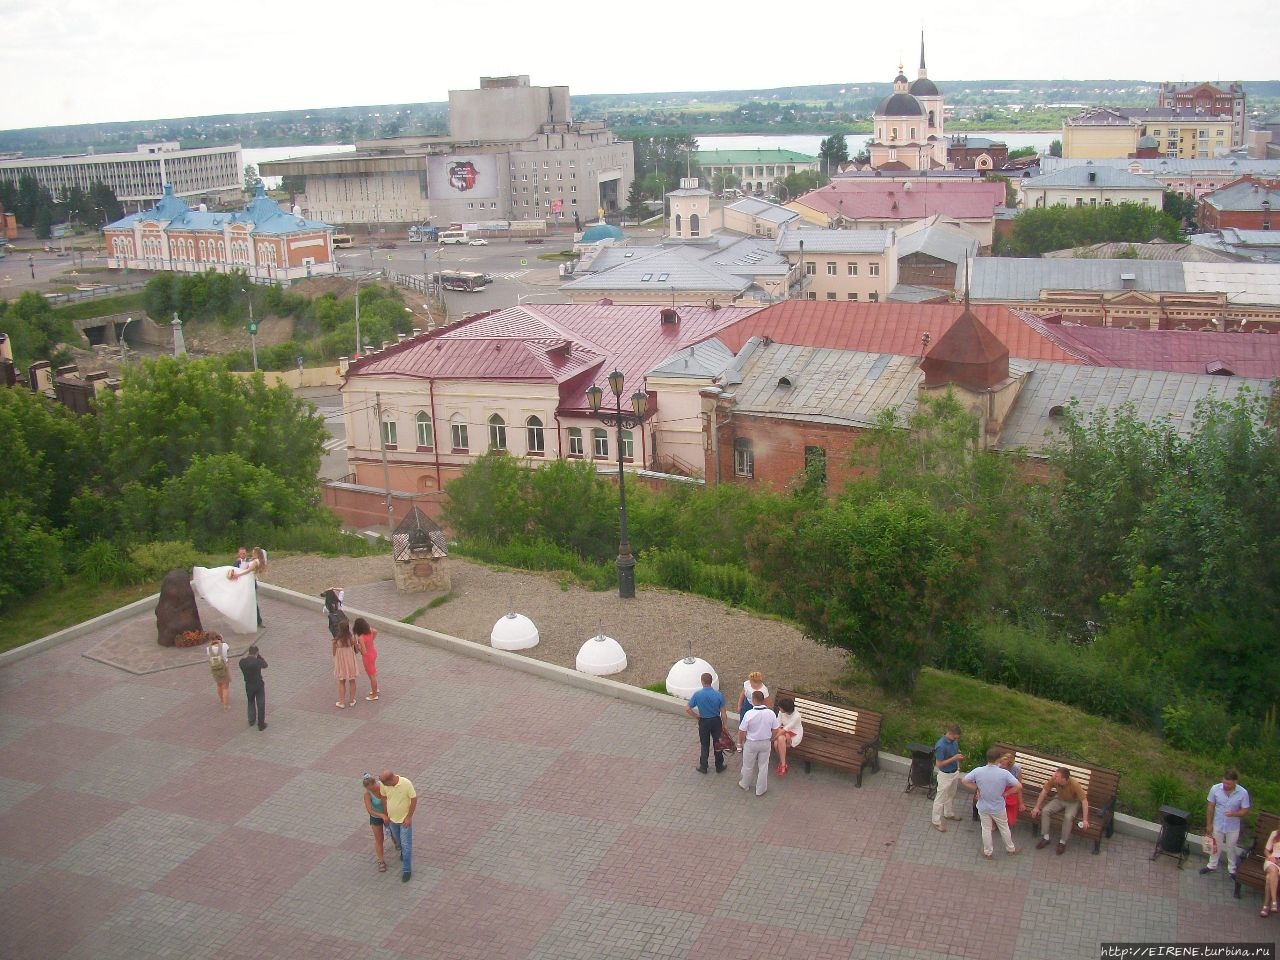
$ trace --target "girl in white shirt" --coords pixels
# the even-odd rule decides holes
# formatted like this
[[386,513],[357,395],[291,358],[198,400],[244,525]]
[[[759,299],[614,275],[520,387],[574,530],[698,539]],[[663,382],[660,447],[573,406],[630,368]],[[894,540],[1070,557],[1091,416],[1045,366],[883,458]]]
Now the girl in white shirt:
[[788,770],[786,759],[788,747],[799,745],[803,738],[803,728],[800,715],[793,700],[788,698],[778,700],[778,718],[781,725],[774,733],[774,747],[780,757],[777,772],[779,777],[785,776]]

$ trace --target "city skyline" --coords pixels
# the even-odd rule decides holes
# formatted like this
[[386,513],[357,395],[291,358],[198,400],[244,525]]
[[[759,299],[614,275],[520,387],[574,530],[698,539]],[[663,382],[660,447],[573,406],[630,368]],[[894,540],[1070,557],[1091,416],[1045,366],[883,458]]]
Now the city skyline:
[[[777,8],[742,9],[703,24],[686,23],[688,6],[659,0],[636,12],[598,8],[580,16],[548,16],[512,0],[472,0],[445,24],[403,0],[383,0],[359,9],[363,19],[316,18],[312,7],[294,3],[268,8],[243,0],[228,0],[215,9],[173,4],[158,18],[154,6],[137,0],[54,0],[46,5],[0,0],[0,63],[6,64],[6,96],[0,99],[0,129],[377,104],[445,101],[450,89],[473,89],[481,76],[527,74],[535,85],[567,85],[574,95],[762,88],[890,81],[899,61],[914,78],[921,30],[925,31],[929,76],[944,86],[948,79],[1220,82],[1270,80],[1274,34],[1268,30],[1228,30],[1202,44],[1186,27],[1197,7],[1181,1],[1158,10],[1086,0],[1052,9],[1021,9],[990,15],[933,0],[920,3],[905,17],[890,10],[838,8],[780,23]],[[1230,11],[1235,25],[1275,22],[1263,0],[1245,0]],[[829,38],[847,30],[850,43],[830,42],[832,54],[815,53],[814,30]],[[590,17],[599,30],[590,37],[575,30]],[[270,26],[254,21],[266,9]]]

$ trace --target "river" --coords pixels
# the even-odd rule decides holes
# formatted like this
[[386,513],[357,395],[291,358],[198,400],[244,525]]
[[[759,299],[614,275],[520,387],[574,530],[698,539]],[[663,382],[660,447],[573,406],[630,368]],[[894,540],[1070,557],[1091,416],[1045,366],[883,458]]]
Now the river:
[[[728,149],[738,150],[767,149],[786,149],[814,156],[818,155],[822,135],[698,135],[698,147],[703,150]],[[1062,138],[1060,132],[1008,131],[977,131],[961,129],[947,132],[948,136],[964,134],[976,137],[983,137],[1006,143],[1010,150],[1031,146],[1041,153],[1047,152],[1051,141]],[[261,148],[247,148],[242,151],[245,164],[257,165],[261,162],[327,153],[354,151],[355,147],[350,144]],[[849,155],[856,155],[871,137],[864,135],[846,135]],[[273,188],[279,185],[279,177],[263,178],[267,186]]]

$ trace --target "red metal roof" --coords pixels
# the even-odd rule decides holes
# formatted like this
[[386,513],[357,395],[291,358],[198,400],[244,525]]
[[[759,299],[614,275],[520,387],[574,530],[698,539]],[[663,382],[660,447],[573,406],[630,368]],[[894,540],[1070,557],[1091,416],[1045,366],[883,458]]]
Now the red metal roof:
[[1280,377],[1280,336],[1259,334],[1164,330],[1132,330],[1043,323],[1044,334],[1065,348],[1085,355],[1090,363],[1101,366],[1203,374],[1225,369],[1237,376],[1262,379]]
[[993,217],[996,206],[1003,205],[1005,198],[1004,183],[996,181],[913,179],[908,190],[906,184],[887,179],[836,180],[825,186],[805,194],[796,201],[829,217],[842,216],[846,219],[922,219],[939,213],[958,219],[980,219]]
[[663,322],[663,312],[671,309],[657,305],[552,304],[519,306],[481,315],[398,344],[353,366],[349,376],[391,376],[427,379],[485,379],[530,382],[560,383],[562,406],[586,410],[585,390],[595,382],[608,392],[607,376],[615,367],[625,372],[631,383],[678,350],[717,335],[719,331],[760,311],[760,307],[698,307],[681,305],[674,309],[679,322]]
[[[922,338],[926,332],[935,344],[965,310],[961,304],[868,303],[843,301],[811,301],[791,300],[776,304],[737,322],[717,336],[736,354],[751,336],[768,337],[778,343],[910,356],[923,353]],[[971,310],[991,333],[1007,346],[1011,357],[1081,364],[1083,355],[1053,341],[1017,312],[998,305],[972,305]]]

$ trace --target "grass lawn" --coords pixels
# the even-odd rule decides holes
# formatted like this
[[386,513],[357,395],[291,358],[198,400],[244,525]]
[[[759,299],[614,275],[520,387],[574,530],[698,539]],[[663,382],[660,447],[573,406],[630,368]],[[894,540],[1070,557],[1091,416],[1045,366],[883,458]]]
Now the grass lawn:
[[87,586],[81,583],[48,589],[13,606],[4,617],[4,629],[0,631],[0,651],[11,649],[109,612],[157,592],[159,584],[136,585],[120,587],[111,585]]

